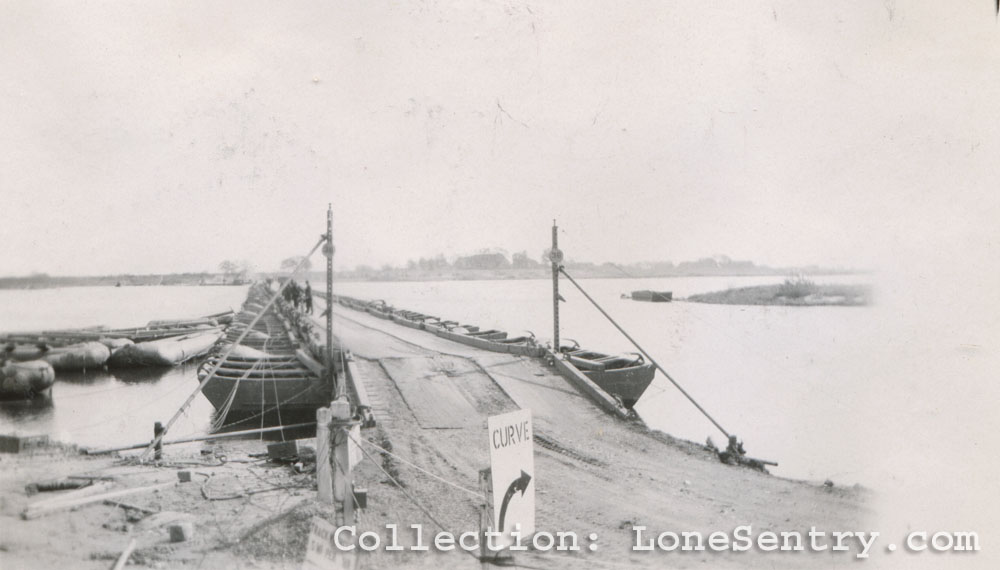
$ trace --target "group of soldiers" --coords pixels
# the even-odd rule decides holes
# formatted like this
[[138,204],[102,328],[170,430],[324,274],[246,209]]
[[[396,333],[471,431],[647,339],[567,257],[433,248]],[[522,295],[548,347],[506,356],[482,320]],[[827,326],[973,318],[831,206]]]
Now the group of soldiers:
[[310,283],[306,281],[303,287],[293,280],[288,283],[282,293],[285,301],[292,305],[295,309],[300,310],[308,314],[313,314],[313,296]]

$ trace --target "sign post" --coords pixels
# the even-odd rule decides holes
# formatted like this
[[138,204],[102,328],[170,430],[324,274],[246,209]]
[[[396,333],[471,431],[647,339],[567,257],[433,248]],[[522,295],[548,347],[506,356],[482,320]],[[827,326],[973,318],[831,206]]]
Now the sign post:
[[337,528],[322,518],[313,516],[307,542],[305,556],[300,570],[355,570],[361,567],[361,558],[353,552],[342,552],[335,546],[334,535]]
[[502,534],[496,544],[508,547],[513,541],[510,536],[511,531],[518,529],[521,536],[529,536],[535,532],[535,490],[533,452],[533,428],[530,410],[520,410],[488,418],[488,424],[493,496],[493,529]]

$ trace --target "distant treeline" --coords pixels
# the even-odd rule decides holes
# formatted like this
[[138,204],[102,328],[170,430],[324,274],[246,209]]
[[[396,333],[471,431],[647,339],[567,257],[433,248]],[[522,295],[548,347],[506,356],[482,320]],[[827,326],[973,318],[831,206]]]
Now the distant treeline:
[[[547,260],[548,250],[544,250],[540,260],[530,258],[525,251],[510,255],[497,251],[485,251],[449,260],[443,255],[409,261],[405,266],[395,267],[387,264],[377,268],[361,264],[350,270],[336,271],[336,280],[365,281],[423,281],[446,280],[533,279],[550,278],[551,266]],[[599,263],[565,260],[563,264],[572,275],[582,278],[635,278],[693,276],[818,275],[859,273],[859,270],[830,269],[817,266],[775,268],[757,265],[749,261],[732,260],[724,255],[676,264],[666,261],[619,264],[609,262]],[[204,272],[143,275],[123,274],[119,275],[64,277],[35,274],[29,276],[0,278],[0,288],[13,289],[83,286],[226,285],[244,284],[259,276],[280,278],[297,265],[298,258],[291,258],[282,263],[284,271],[253,273],[248,264],[240,270],[220,264],[221,273]],[[308,279],[316,283],[325,283],[325,271],[310,270],[311,263],[302,265],[308,270],[296,278],[300,281]]]
[[[384,265],[378,268],[361,264],[350,271],[337,271],[336,278],[344,280],[393,281],[398,280],[455,280],[547,278],[551,276],[551,266],[548,260],[548,250],[544,250],[540,259],[533,259],[522,251],[509,256],[501,251],[485,251],[466,256],[460,256],[450,261],[442,255],[409,261],[403,268]],[[568,271],[581,278],[638,278],[684,276],[733,276],[846,274],[860,272],[856,270],[832,269],[816,266],[775,268],[757,265],[750,261],[731,260],[727,255],[677,263],[665,261],[619,264],[608,262],[600,263],[565,260],[564,265]],[[314,271],[309,278],[320,279],[324,276]]]
[[42,273],[19,277],[0,277],[0,289],[31,289],[80,286],[153,286],[162,285],[166,286],[185,285],[231,285],[245,283],[246,279],[240,279],[230,275],[200,272],[198,273],[184,273],[140,275],[128,274],[100,276],[52,276]]

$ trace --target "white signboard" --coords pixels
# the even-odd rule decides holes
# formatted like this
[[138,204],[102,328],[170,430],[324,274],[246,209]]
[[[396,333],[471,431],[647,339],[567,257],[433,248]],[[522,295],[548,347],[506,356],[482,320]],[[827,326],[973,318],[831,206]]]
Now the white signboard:
[[533,451],[533,429],[530,410],[519,410],[514,412],[488,418],[488,424],[493,496],[493,529],[501,532],[503,536],[497,543],[505,545],[512,543],[508,534],[519,524],[521,536],[530,536],[535,531],[535,489]]

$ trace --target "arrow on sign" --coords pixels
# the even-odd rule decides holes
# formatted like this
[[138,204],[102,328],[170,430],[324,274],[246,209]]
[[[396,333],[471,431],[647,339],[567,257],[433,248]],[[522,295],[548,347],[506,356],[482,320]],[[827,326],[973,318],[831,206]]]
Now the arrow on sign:
[[532,477],[522,469],[521,475],[510,484],[505,494],[501,504],[499,519],[499,531],[503,532],[506,512],[510,501],[516,492],[520,490],[522,498]]

